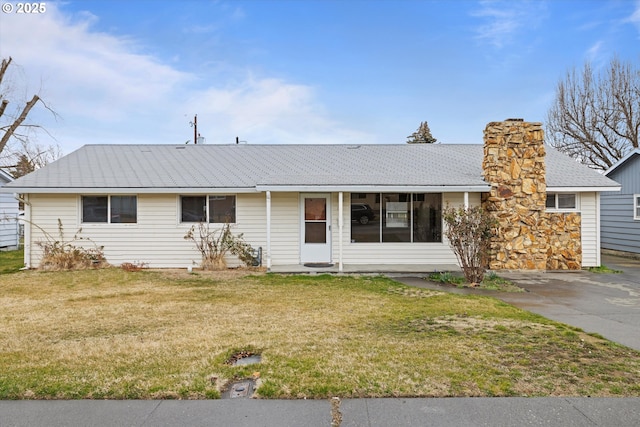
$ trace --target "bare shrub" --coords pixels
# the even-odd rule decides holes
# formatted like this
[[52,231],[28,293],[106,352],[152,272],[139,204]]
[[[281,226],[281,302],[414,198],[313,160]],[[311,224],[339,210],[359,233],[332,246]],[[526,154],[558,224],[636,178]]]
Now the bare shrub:
[[[108,265],[104,256],[103,247],[96,244],[91,239],[80,236],[81,228],[74,234],[73,238],[69,240],[65,240],[62,222],[58,218],[58,239],[45,232],[46,241],[37,242],[37,245],[41,247],[43,251],[43,255],[40,264],[40,269],[53,271],[66,270],[73,270],[104,267]],[[90,242],[94,247],[86,248],[80,245],[84,242]]]
[[497,225],[497,220],[481,207],[466,208],[462,207],[456,208],[447,207],[442,214],[447,226],[445,234],[459,262],[466,280],[473,285],[482,282],[488,265],[490,248],[490,239]]
[[221,228],[211,230],[208,223],[200,223],[192,226],[184,237],[184,239],[193,241],[202,256],[202,262],[201,267],[205,270],[222,270],[227,268],[225,255],[230,253],[236,256],[248,266],[251,266],[253,261],[253,249],[250,244],[244,241],[242,233],[236,235],[231,232],[231,227],[229,223],[225,223]]
[[126,262],[121,264],[121,268],[126,271],[129,272],[137,272],[142,270],[148,268],[148,264],[143,262],[138,261],[132,262],[134,263]]

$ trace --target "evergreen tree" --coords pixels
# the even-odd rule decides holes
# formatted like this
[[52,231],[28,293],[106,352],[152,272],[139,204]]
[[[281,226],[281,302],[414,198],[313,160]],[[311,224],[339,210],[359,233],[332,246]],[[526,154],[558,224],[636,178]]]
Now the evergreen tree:
[[411,144],[416,143],[434,143],[438,140],[433,137],[430,130],[427,121],[421,123],[417,131],[411,135],[407,137],[407,143]]

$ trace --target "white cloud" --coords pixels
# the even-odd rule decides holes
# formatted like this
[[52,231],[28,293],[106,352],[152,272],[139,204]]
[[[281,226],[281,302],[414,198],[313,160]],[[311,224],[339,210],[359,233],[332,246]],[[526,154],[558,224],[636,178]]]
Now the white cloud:
[[[97,32],[93,27],[99,18],[86,13],[72,18],[65,15],[51,2],[45,15],[5,15],[0,23],[1,57],[13,56],[15,63],[21,65],[30,79],[29,86],[33,94],[42,88],[41,94],[64,120],[55,123],[45,112],[35,113],[32,119],[40,120],[57,139],[65,153],[87,143],[180,143],[193,138],[188,123],[197,112],[202,132],[212,143],[220,140],[231,143],[236,134],[252,143],[268,143],[351,142],[369,137],[337,122],[317,103],[314,91],[308,86],[271,78],[258,77],[248,73],[244,79],[229,84],[224,76],[211,72],[204,81],[200,76],[174,68],[169,57],[166,62],[144,53],[144,47],[128,37]],[[242,19],[241,9],[233,11],[237,19]]]
[[633,12],[624,22],[629,22],[635,25],[638,29],[640,32],[640,0],[637,0],[635,4],[635,8]]
[[[360,142],[371,137],[361,132],[348,130],[334,120],[330,119],[321,106],[316,103],[314,91],[310,86],[288,83],[278,79],[268,78],[259,79],[249,75],[244,82],[234,87],[221,89],[212,87],[205,91],[198,93],[186,104],[198,111],[198,121],[203,134],[210,141],[221,140],[228,143],[232,143],[236,135],[250,143],[350,143],[356,141]],[[205,135],[206,130],[211,134]]]
[[640,24],[640,1],[636,1],[636,4],[635,9],[631,16],[628,18],[630,22],[633,22],[637,24]]
[[603,46],[603,42],[602,41],[598,41],[592,45],[587,51],[586,53],[586,57],[588,62],[595,62],[601,59],[600,55],[601,55],[602,50]]
[[517,35],[522,31],[536,26],[545,15],[546,4],[540,1],[516,1],[490,0],[484,0],[480,2],[481,8],[473,12],[471,15],[482,19],[485,22],[476,29],[476,38],[482,42],[486,42],[497,48],[502,48],[513,43]]

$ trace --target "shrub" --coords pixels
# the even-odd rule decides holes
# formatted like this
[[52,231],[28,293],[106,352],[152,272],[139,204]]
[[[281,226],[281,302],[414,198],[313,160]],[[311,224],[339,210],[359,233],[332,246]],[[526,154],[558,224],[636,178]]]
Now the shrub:
[[470,283],[475,284],[481,283],[488,266],[490,246],[490,239],[497,225],[497,220],[480,207],[466,208],[462,207],[456,208],[447,207],[442,214],[447,226],[445,234],[459,262],[466,280]]
[[137,261],[132,263],[130,262],[126,262],[121,264],[121,268],[125,271],[130,272],[137,272],[142,270],[148,268],[148,264],[143,262]]
[[228,253],[235,255],[248,266],[252,265],[253,259],[253,249],[250,244],[244,241],[242,233],[236,235],[231,232],[231,227],[229,223],[225,223],[222,228],[211,230],[208,223],[201,222],[196,225],[192,226],[184,237],[187,240],[193,241],[202,256],[202,263],[201,267],[205,270],[219,270],[227,268],[225,256]]
[[[77,231],[71,240],[65,240],[62,222],[58,218],[58,239],[45,232],[46,241],[37,242],[37,245],[41,247],[43,251],[40,268],[44,270],[72,270],[105,267],[107,264],[103,251],[103,246],[98,246],[89,238],[80,237],[81,228]],[[88,248],[78,245],[84,242],[92,243],[93,247]]]

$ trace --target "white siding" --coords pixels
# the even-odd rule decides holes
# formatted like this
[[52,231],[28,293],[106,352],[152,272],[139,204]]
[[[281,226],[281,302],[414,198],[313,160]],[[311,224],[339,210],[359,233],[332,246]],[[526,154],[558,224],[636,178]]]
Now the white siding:
[[[64,228],[64,241],[70,240],[81,227],[80,237],[90,239],[99,246],[103,246],[106,259],[115,266],[125,262],[136,262],[145,263],[152,267],[184,268],[191,265],[200,265],[200,256],[192,241],[185,240],[184,236],[192,224],[180,224],[179,219],[179,195],[138,195],[138,222],[134,224],[80,224],[80,197],[76,195],[30,195],[32,220],[35,225],[31,227],[32,237],[32,266],[38,266],[42,252],[36,242],[47,240],[45,232],[55,239],[59,239],[58,226],[58,217]],[[245,240],[256,247],[265,245],[264,195],[237,195],[237,224],[233,229],[235,233],[244,233]],[[230,265],[237,264],[236,260],[228,259]],[[82,245],[90,248],[90,243],[85,241]]]
[[[32,239],[31,265],[37,268],[42,253],[36,242],[47,240],[46,234],[58,240],[58,217],[64,226],[64,240],[70,240],[81,226],[83,231],[78,236],[90,239],[98,245],[104,247],[105,256],[111,264],[116,265],[126,262],[136,262],[147,263],[150,267],[183,268],[201,263],[193,242],[183,239],[191,224],[180,224],[179,219],[179,195],[138,195],[138,220],[136,224],[80,224],[80,197],[76,195],[32,195],[30,199],[32,208],[32,221],[36,226],[31,227]],[[272,200],[271,248],[274,265],[299,263],[299,210],[297,193],[273,193]],[[236,224],[233,229],[234,233],[243,233],[245,240],[255,248],[262,247],[266,252],[266,198],[264,193],[256,194],[238,194],[236,201]],[[238,265],[237,259],[228,258],[229,265]],[[81,245],[89,247],[90,243],[86,241]]]
[[[18,202],[12,194],[4,193],[0,193],[0,248],[9,247],[17,247],[19,241],[17,215],[18,217]],[[1,176],[0,178],[0,185],[1,187],[4,183]]]
[[296,264],[300,262],[300,218],[299,197],[298,193],[272,193],[271,238],[272,261],[273,265],[279,265]]
[[581,230],[582,248],[583,255],[582,264],[583,267],[599,266],[599,225],[597,195],[595,192],[588,192],[586,193],[580,193]]
[[[25,261],[31,260],[30,267],[37,267],[41,257],[41,249],[38,245],[39,242],[43,242],[59,240],[66,241],[72,239],[74,235],[79,229],[78,218],[77,196],[61,195],[36,195],[30,194],[29,199],[30,207],[31,217],[25,219],[31,222],[25,222]],[[62,238],[58,225],[58,218],[62,225]],[[30,235],[31,241],[27,241]]]

